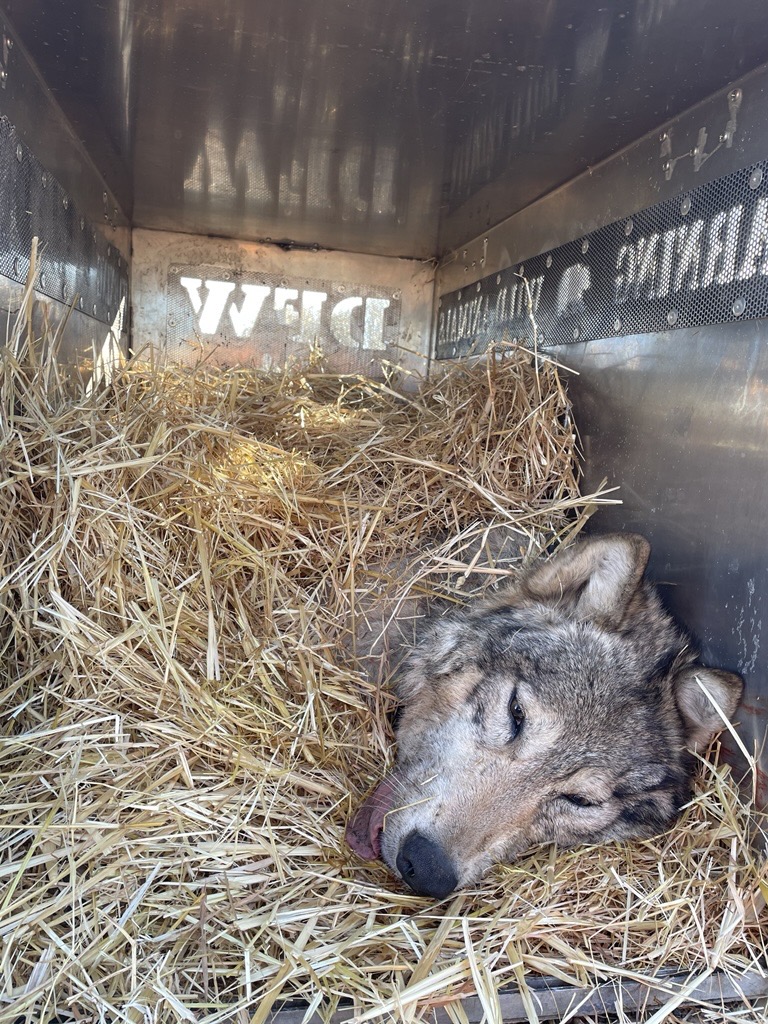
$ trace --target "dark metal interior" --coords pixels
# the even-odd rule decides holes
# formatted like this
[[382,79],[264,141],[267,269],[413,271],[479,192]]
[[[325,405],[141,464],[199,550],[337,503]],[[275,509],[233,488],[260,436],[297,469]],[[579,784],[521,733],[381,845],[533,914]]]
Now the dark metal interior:
[[[662,202],[677,204],[698,188],[768,159],[768,10],[761,0],[283,0],[0,0],[0,107],[5,210],[0,218],[0,315],[14,314],[26,268],[14,259],[38,235],[47,261],[39,295],[62,317],[76,291],[86,299],[71,314],[69,359],[83,361],[119,340],[130,265],[136,328],[161,348],[174,311],[170,283],[186,272],[239,282],[267,273],[299,309],[299,291],[317,279],[329,294],[353,282],[402,312],[404,335],[416,331],[415,355],[425,356],[433,303],[470,287],[477,294],[553,250]],[[741,738],[760,760],[757,799],[768,803],[763,608],[768,596],[768,364],[764,308],[734,310],[743,290],[739,279],[726,311],[667,330],[662,321],[571,335],[575,343],[549,351],[579,373],[567,378],[584,452],[584,491],[614,485],[623,504],[596,513],[594,530],[632,529],[653,542],[652,568],[669,604],[699,636],[706,660],[743,673],[747,689],[739,720]],[[571,988],[540,994],[542,1020],[569,1011]],[[762,302],[768,287],[768,224],[755,243],[766,262],[752,282]],[[501,996],[506,1020],[529,1019],[528,1007],[514,990]],[[238,246],[238,239],[340,251],[287,253],[273,246]],[[733,998],[715,975],[698,992],[699,998]],[[649,995],[629,982],[620,995],[624,1009]],[[611,993],[598,990],[583,1012],[605,1009]],[[749,995],[765,994],[765,977],[741,986]],[[305,1008],[281,1011],[276,1020],[304,1020]],[[466,1019],[479,1020],[485,1010],[469,998]],[[257,330],[242,345],[266,346]],[[618,268],[603,258],[609,285]],[[372,257],[408,256],[422,263]]]
[[89,153],[135,226],[253,239],[286,239],[330,248],[423,258],[444,254],[609,156],[661,123],[768,59],[764,0],[536,0],[408,0],[331,0],[227,0],[5,0],[5,9]]

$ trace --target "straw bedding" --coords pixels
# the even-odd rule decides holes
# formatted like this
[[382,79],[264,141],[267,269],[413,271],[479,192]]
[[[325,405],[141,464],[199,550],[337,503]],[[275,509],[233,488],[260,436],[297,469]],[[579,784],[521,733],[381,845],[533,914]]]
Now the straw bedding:
[[[94,393],[62,387],[52,360],[39,366],[21,323],[12,347],[3,351],[0,408],[0,716],[0,1021],[263,1021],[289,997],[303,997],[324,1018],[351,998],[359,1020],[419,1020],[439,1005],[461,1022],[458,996],[479,992],[489,1021],[498,1019],[497,988],[538,974],[584,986],[609,978],[653,976],[664,965],[691,971],[692,979],[720,968],[736,975],[765,956],[761,917],[768,881],[753,846],[755,823],[725,764],[707,763],[681,826],[655,841],[560,853],[545,848],[438,907],[407,893],[378,865],[362,865],[343,844],[343,828],[351,808],[391,759],[386,668],[364,675],[354,649],[361,623],[377,625],[407,592],[458,601],[494,583],[509,564],[575,533],[596,501],[579,497],[574,427],[557,368],[519,352],[447,373],[406,397],[387,383],[326,377],[316,369],[271,376],[249,372],[127,368],[112,387]],[[733,1020],[761,1019],[743,1006]]]

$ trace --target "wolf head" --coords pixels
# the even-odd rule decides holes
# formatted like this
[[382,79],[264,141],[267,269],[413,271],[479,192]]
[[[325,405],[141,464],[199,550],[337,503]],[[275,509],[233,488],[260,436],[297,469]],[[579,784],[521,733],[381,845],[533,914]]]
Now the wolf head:
[[644,578],[650,545],[639,535],[615,535],[586,541],[537,566],[488,600],[430,622],[407,659],[398,684],[401,712],[397,733],[398,751],[394,771],[363,804],[347,827],[348,842],[363,858],[381,858],[417,893],[439,898],[481,877],[494,863],[514,860],[535,844],[554,842],[564,847],[658,834],[670,825],[689,796],[693,750],[703,750],[735,711],[743,688],[739,676],[699,666],[688,636],[665,611],[654,588]]

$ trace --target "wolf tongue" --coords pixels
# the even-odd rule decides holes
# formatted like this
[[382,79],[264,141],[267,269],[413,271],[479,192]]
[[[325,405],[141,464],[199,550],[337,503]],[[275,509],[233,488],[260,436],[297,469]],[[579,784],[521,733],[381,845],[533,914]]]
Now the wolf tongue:
[[394,781],[390,778],[382,782],[367,798],[349,821],[346,830],[346,840],[350,847],[362,858],[370,860],[378,859],[381,853],[380,838],[386,813],[391,809],[394,792]]

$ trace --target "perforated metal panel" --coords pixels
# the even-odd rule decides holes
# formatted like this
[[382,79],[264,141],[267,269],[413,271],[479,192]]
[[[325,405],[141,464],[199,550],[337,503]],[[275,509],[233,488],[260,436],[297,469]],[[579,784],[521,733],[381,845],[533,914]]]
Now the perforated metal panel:
[[134,351],[152,350],[155,358],[195,365],[203,357],[208,365],[272,368],[310,361],[331,372],[388,375],[394,366],[424,374],[428,359],[434,296],[434,267],[423,262],[275,245],[236,242],[232,240],[135,229],[133,233],[132,278]]
[[662,331],[768,316],[768,161],[762,161],[647,209],[441,298],[439,307],[437,346],[438,359],[459,356],[492,340],[516,339],[548,345]]
[[359,370],[361,353],[371,357],[392,355],[399,336],[401,313],[401,293],[383,288],[316,279],[297,279],[224,267],[171,264],[168,275],[167,357],[176,362],[195,362],[206,348],[214,348],[216,363],[241,364],[257,360],[260,366],[284,365],[290,355],[307,354],[313,346],[341,372]]
[[5,117],[0,117],[0,193],[4,199],[0,206],[0,275],[22,285],[26,281],[33,236],[40,239],[37,291],[55,300],[68,304],[76,300],[76,308],[106,324],[112,324],[128,294],[128,268],[125,260],[86,219],[57,180],[45,169],[21,140],[16,130]]

